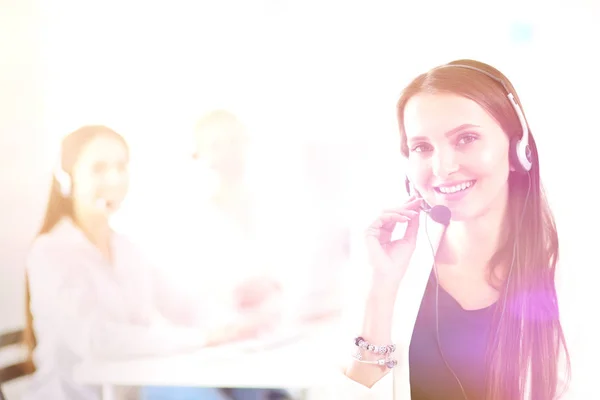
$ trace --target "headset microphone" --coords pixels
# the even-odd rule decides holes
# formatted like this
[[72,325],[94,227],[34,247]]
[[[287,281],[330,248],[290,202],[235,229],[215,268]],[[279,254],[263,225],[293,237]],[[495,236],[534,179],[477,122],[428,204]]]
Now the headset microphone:
[[[434,221],[447,227],[449,225],[451,218],[451,212],[449,208],[445,206],[441,205],[429,206],[423,199],[423,203],[421,207],[422,211],[427,212]],[[412,185],[408,177],[405,177],[405,187],[408,194],[411,195],[414,193],[419,197],[421,197],[419,193],[412,189]]]
[[430,208],[424,205],[422,208],[423,211],[429,214],[432,220],[447,227],[449,225],[451,218],[451,212],[449,208],[445,206],[441,205],[436,205]]

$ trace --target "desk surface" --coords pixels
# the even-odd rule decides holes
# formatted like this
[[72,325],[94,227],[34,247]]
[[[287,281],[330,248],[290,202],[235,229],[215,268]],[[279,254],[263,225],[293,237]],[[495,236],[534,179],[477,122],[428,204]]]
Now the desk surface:
[[148,357],[122,361],[91,361],[85,362],[76,367],[74,373],[75,379],[83,384],[100,385],[105,384],[129,386],[147,386],[151,385],[168,386],[223,387],[307,388],[326,385],[340,372],[335,368],[340,359],[334,359],[335,352],[327,351],[326,347],[332,331],[329,327],[320,326],[305,333],[295,340],[286,342],[270,340],[263,342],[242,342],[230,345],[203,349],[193,353],[163,357]]

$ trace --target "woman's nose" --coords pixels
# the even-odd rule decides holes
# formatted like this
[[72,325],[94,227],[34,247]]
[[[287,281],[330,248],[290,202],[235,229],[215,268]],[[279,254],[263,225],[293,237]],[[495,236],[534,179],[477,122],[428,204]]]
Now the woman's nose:
[[104,177],[104,181],[105,183],[110,185],[119,184],[126,178],[127,174],[127,173],[118,167],[112,167],[114,168],[109,168],[106,172]]
[[455,152],[447,150],[448,151],[439,151],[433,156],[432,165],[433,174],[437,177],[442,179],[446,178],[457,171],[459,169],[457,161]]

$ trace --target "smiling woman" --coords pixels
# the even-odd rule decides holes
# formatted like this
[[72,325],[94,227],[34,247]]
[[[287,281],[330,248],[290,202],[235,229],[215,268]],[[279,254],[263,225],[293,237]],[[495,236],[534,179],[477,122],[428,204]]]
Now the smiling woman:
[[[453,94],[416,94],[405,105],[405,128],[409,150],[409,173],[416,188],[429,204],[444,204],[452,210],[454,220],[461,220],[478,215],[491,207],[495,208],[502,207],[507,203],[509,170],[501,167],[508,164],[509,150],[509,139],[491,116],[473,100]],[[430,115],[436,115],[435,119],[428,121],[423,119]]]
[[[541,185],[537,148],[514,88],[502,73],[489,65],[471,60],[459,60],[435,68],[415,78],[403,91],[397,106],[402,152],[408,161],[408,180],[415,193],[406,204],[384,211],[367,230],[366,240],[372,272],[371,287],[365,306],[361,336],[355,339],[356,355],[344,374],[361,385],[351,386],[354,393],[372,392],[370,398],[427,400],[460,399],[555,399],[564,394],[569,373],[569,358],[559,315],[554,277],[558,254],[558,239],[555,224]],[[429,250],[433,251],[432,270],[420,265],[409,269],[417,244],[421,210],[425,203],[450,209],[451,220],[438,243],[429,238],[427,218],[424,227]],[[392,241],[392,233],[397,223],[408,224],[403,238]],[[393,382],[383,378],[391,369]],[[394,304],[402,304],[402,310],[394,310]]]

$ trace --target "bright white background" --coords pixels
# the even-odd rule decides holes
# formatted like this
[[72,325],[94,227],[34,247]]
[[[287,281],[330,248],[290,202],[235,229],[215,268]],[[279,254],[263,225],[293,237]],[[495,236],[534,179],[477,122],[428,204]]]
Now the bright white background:
[[[188,154],[192,128],[199,115],[215,107],[226,107],[239,114],[257,136],[274,146],[286,141],[322,141],[346,149],[353,196],[345,206],[353,210],[353,223],[360,227],[382,204],[397,202],[403,196],[402,175],[393,107],[400,88],[414,75],[430,67],[457,58],[477,58],[495,65],[508,75],[518,89],[541,152],[542,173],[558,222],[568,285],[578,291],[565,313],[568,319],[580,312],[579,306],[593,302],[598,263],[594,249],[598,217],[591,209],[597,196],[597,149],[600,144],[597,117],[600,64],[593,40],[600,37],[598,6],[591,1],[514,2],[462,1],[447,2],[323,1],[264,0],[244,1],[106,1],[57,0],[35,3],[31,0],[0,0],[0,222],[0,331],[23,325],[23,263],[28,245],[40,221],[59,138],[84,123],[104,123],[125,134],[134,151],[134,170],[169,175],[169,162]],[[533,35],[522,41],[513,28],[519,23],[531,26]]]

